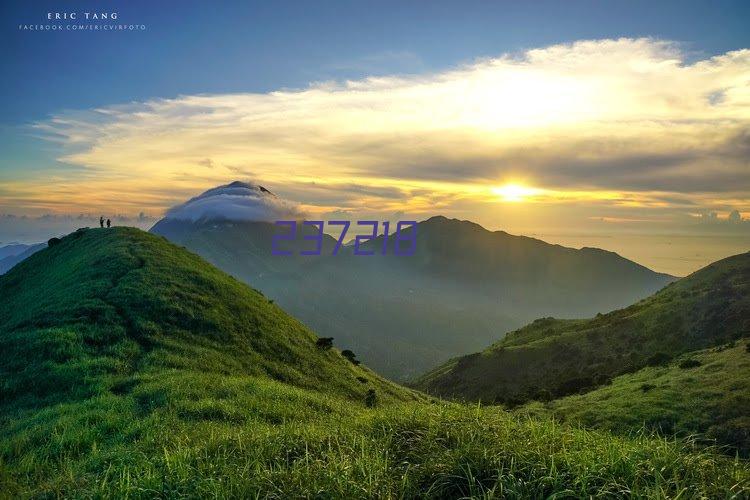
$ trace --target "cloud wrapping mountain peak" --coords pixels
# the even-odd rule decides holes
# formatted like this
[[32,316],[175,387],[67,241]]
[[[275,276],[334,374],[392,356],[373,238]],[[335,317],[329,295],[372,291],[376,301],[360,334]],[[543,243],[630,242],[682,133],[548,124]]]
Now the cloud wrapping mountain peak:
[[229,184],[219,186],[208,190],[184,203],[171,208],[166,214],[166,218],[171,219],[195,221],[202,220],[266,221],[271,222],[278,220],[295,220],[304,218],[304,212],[297,203],[287,200],[281,199],[263,186],[239,181],[235,181]]

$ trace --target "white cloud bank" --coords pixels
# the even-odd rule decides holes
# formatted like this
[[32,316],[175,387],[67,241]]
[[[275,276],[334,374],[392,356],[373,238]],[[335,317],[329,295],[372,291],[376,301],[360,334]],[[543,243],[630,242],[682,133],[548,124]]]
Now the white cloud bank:
[[298,220],[304,218],[304,213],[296,203],[281,199],[263,187],[258,185],[236,181],[229,184],[213,188],[190,200],[167,211],[166,217],[171,219],[195,221],[200,220],[229,220],[262,221],[271,222],[279,220]]
[[[438,73],[409,76],[379,77],[341,83],[320,83],[301,90],[286,90],[261,94],[190,95],[60,114],[35,126],[67,149],[62,161],[86,167],[74,183],[107,184],[102,192],[123,191],[155,208],[166,186],[183,194],[234,178],[252,176],[283,192],[292,193],[306,205],[345,210],[363,206],[372,210],[445,210],[456,203],[492,201],[491,187],[516,178],[555,194],[554,200],[585,201],[587,192],[606,192],[594,202],[658,207],[675,205],[673,199],[697,209],[750,212],[750,50],[742,49],[691,63],[675,43],[650,39],[589,40],[531,50],[519,55],[505,55]],[[353,201],[347,190],[355,184],[364,194]]]

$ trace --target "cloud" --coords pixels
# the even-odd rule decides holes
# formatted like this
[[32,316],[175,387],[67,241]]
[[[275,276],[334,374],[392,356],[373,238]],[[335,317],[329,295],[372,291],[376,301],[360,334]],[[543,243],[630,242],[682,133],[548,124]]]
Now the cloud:
[[[53,214],[49,213],[33,216],[6,214],[0,213],[0,244],[6,244],[10,242],[37,243],[46,241],[50,238],[64,235],[83,227],[99,227],[99,214]],[[111,219],[114,225],[121,225],[134,226],[143,229],[149,228],[159,219],[143,212],[135,216],[102,212],[103,217]]]
[[[133,203],[166,208],[176,195],[168,199],[160,191],[192,193],[245,172],[321,211],[367,209],[425,211],[464,204],[470,197],[477,205],[491,201],[491,187],[516,178],[551,192],[576,194],[576,202],[607,199],[611,203],[648,203],[656,192],[660,198],[691,196],[694,202],[719,211],[731,204],[744,213],[750,212],[750,50],[744,49],[690,62],[677,43],[646,38],[581,41],[507,54],[439,72],[406,76],[382,76],[349,81],[318,83],[304,89],[257,93],[190,95],[62,113],[35,125],[40,132],[63,145],[61,161],[81,167],[76,182],[134,195]],[[48,189],[53,200],[61,187],[41,184],[36,191]],[[563,202],[574,197],[552,196],[546,201]],[[74,195],[65,202],[85,203]],[[601,192],[618,194],[604,198]]]
[[262,186],[236,181],[229,184],[213,188],[167,211],[166,217],[172,219],[196,221],[197,220],[246,220],[257,221],[298,220],[304,218],[304,211],[295,203],[281,199]]

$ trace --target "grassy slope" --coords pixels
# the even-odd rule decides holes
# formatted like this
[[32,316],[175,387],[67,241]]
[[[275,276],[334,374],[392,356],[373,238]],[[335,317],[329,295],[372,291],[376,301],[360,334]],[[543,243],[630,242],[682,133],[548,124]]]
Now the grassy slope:
[[510,334],[483,352],[455,359],[425,375],[415,384],[431,393],[450,397],[516,404],[530,400],[564,396],[600,386],[615,376],[637,370],[662,358],[673,357],[685,352],[721,344],[750,334],[750,252],[714,263],[688,277],[669,285],[659,292],[627,308],[585,320],[568,320],[542,319]]
[[[1,359],[2,397],[30,407],[72,397],[84,398],[102,391],[137,383],[140,377],[177,370],[226,375],[250,375],[266,377],[301,387],[318,389],[353,398],[363,398],[367,387],[373,386],[386,397],[409,397],[404,389],[384,381],[363,367],[355,367],[334,350],[322,351],[315,347],[315,335],[260,294],[209,265],[200,258],[157,237],[135,229],[121,228],[110,230],[93,229],[72,234],[48,250],[36,254],[0,279],[0,296],[4,297],[0,318],[2,352],[12,354]],[[367,385],[358,381],[357,376],[366,378]]]
[[[576,496],[608,493],[653,496],[718,496],[750,494],[750,471],[744,462],[732,461],[709,452],[692,450],[685,443],[572,429],[541,419],[516,419],[500,409],[430,403],[347,362],[335,351],[320,352],[313,347],[314,335],[254,291],[205,264],[201,259],[138,230],[117,229],[80,232],[29,259],[0,279],[0,350],[0,488],[1,496],[234,497],[448,497],[494,494],[511,498],[545,496],[557,491]],[[364,390],[375,386],[379,399],[376,409],[363,404]]]
[[[728,446],[730,452],[739,451],[744,457],[750,453],[750,351],[744,342],[732,347],[722,347],[691,353],[666,366],[649,367],[634,373],[615,378],[611,384],[585,394],[572,396],[545,403],[536,402],[522,407],[517,411],[532,414],[552,414],[562,420],[579,423],[588,427],[602,428],[626,434],[640,428],[658,431],[665,434],[695,435],[717,441],[721,445]],[[688,359],[700,366],[692,366],[685,364]]]

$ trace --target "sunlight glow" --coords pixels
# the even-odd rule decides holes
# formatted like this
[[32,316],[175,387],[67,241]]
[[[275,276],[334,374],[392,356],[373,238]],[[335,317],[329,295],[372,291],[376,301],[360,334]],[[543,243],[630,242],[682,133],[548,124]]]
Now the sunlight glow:
[[529,197],[543,193],[541,189],[529,187],[520,184],[511,183],[498,187],[492,188],[493,194],[500,196],[504,202],[519,202],[523,201]]

